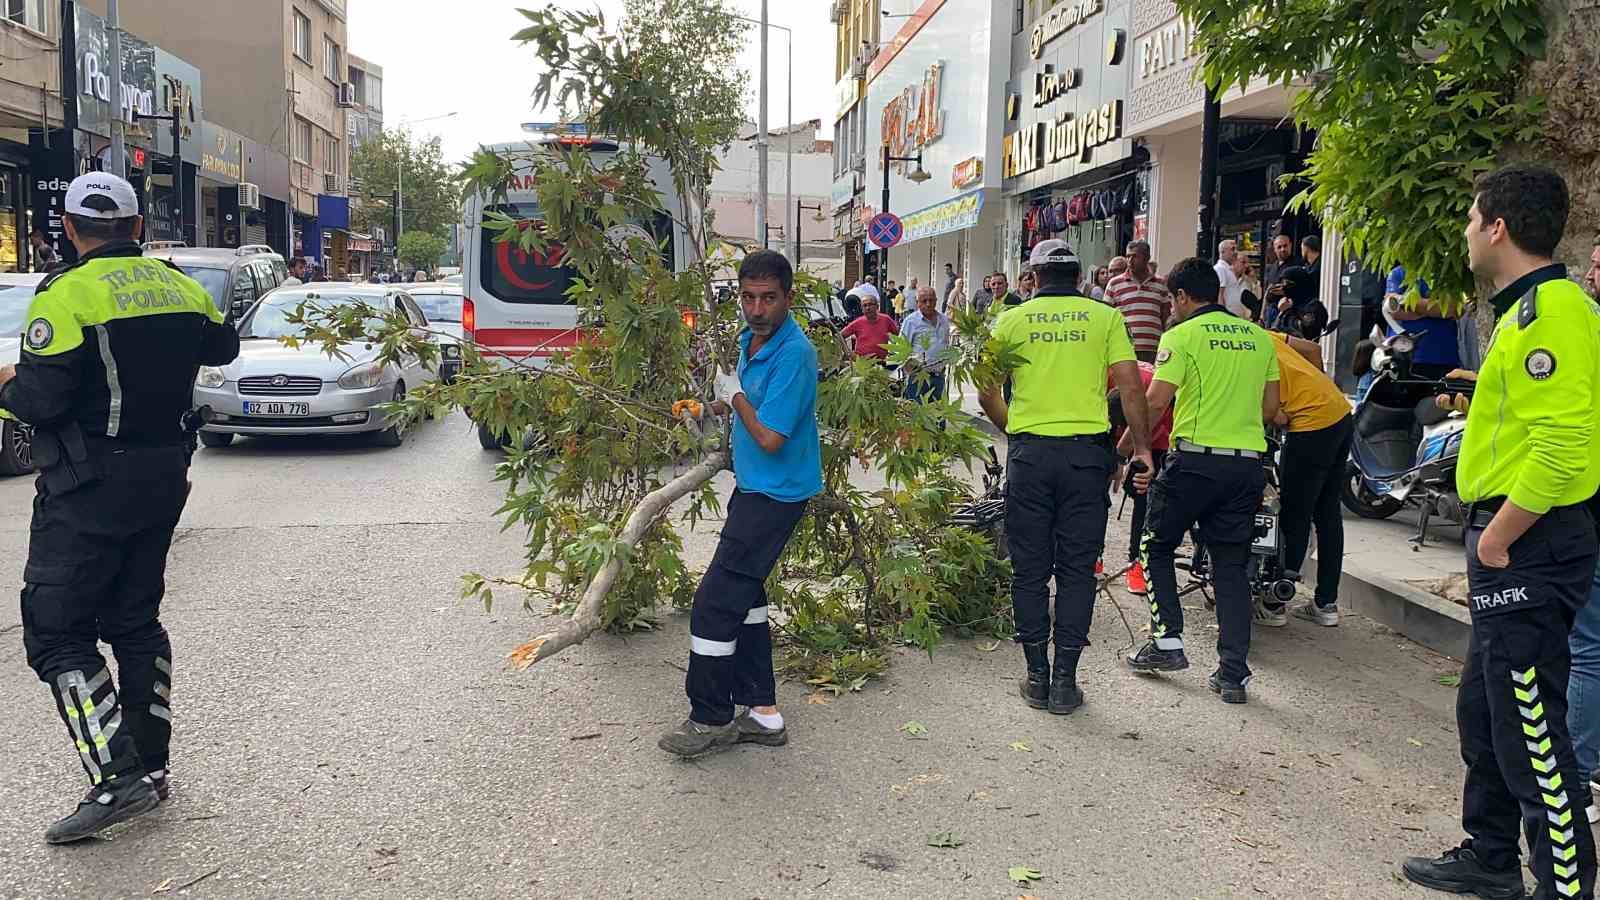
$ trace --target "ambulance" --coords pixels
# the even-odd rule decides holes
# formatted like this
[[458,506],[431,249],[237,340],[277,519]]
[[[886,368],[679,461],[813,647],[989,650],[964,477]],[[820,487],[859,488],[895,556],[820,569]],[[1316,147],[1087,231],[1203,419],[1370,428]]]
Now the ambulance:
[[[513,361],[541,367],[553,353],[571,348],[579,341],[578,309],[566,295],[578,273],[564,262],[564,249],[554,242],[539,252],[522,251],[512,242],[499,242],[485,224],[486,214],[497,213],[537,222],[543,219],[535,187],[535,162],[555,150],[586,149],[598,166],[620,151],[617,142],[590,135],[582,125],[537,123],[522,126],[531,136],[524,142],[496,145],[487,148],[515,162],[503,198],[488,191],[468,199],[464,206],[465,239],[462,257],[463,337],[478,344],[487,357],[508,365]],[[622,229],[635,234],[641,230],[660,244],[676,272],[686,267],[687,237],[679,223],[684,220],[667,163],[654,157],[647,162],[649,175],[664,208],[647,220],[631,222]],[[478,437],[484,449],[499,449],[506,440],[480,424]]]

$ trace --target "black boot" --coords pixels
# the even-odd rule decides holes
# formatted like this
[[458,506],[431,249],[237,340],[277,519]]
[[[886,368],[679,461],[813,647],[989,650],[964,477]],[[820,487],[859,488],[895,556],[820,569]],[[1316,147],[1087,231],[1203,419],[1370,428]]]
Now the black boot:
[[45,840],[52,844],[71,843],[88,838],[113,825],[152,811],[159,805],[160,799],[154,787],[142,778],[132,778],[119,788],[95,787],[81,800],[76,811],[54,823],[45,833]]
[[1159,671],[1176,671],[1188,668],[1189,663],[1183,649],[1162,650],[1157,647],[1154,641],[1149,641],[1135,653],[1127,657],[1128,666],[1136,671],[1146,672]]
[[1027,670],[1026,678],[1020,682],[1020,694],[1029,706],[1036,709],[1045,709],[1049,706],[1050,684],[1050,670],[1047,641],[1034,644],[1023,644]]
[[1053,714],[1064,715],[1071,713],[1083,705],[1083,695],[1076,683],[1076,671],[1082,648],[1064,648],[1057,646],[1055,662],[1049,689],[1048,711]]
[[1524,897],[1524,889],[1520,869],[1515,868],[1505,871],[1486,870],[1471,847],[1457,847],[1446,851],[1442,856],[1436,859],[1417,857],[1407,858],[1402,865],[1402,873],[1409,880],[1422,886],[1456,894],[1471,893],[1488,900],[1511,900]]

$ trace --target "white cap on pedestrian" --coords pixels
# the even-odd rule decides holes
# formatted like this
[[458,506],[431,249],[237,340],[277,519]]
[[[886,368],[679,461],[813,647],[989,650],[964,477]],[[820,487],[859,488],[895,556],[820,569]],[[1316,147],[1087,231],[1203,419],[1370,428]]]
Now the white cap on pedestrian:
[[1052,264],[1079,264],[1080,261],[1066,241],[1058,239],[1047,239],[1034,246],[1030,254],[1029,261],[1029,266],[1038,266]]
[[138,198],[131,184],[123,178],[104,172],[91,172],[75,178],[69,186],[66,196],[64,210],[66,214],[87,218],[102,219],[124,219],[139,215]]

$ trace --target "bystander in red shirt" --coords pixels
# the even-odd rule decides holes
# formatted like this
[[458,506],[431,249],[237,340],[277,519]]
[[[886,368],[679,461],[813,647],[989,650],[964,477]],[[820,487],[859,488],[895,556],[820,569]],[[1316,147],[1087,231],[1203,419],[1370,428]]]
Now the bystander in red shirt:
[[854,350],[857,357],[872,357],[881,360],[886,359],[887,355],[886,343],[889,336],[898,334],[898,326],[893,318],[880,312],[870,317],[864,314],[851,321],[841,333],[844,338],[855,338]]

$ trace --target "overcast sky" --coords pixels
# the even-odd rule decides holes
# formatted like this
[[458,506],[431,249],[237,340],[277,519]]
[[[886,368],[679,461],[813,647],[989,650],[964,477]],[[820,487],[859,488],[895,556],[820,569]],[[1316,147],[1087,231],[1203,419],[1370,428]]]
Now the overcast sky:
[[[448,160],[461,161],[479,144],[518,140],[521,123],[556,118],[532,107],[532,90],[538,76],[533,52],[508,40],[526,22],[516,7],[540,8],[542,0],[451,0],[443,4],[421,0],[349,0],[349,51],[384,68],[384,123],[392,128],[407,119],[418,122],[411,129],[420,135],[440,135]],[[825,0],[781,0],[770,4],[770,22],[795,30],[794,121],[822,118],[825,134],[832,131],[834,28],[829,22]],[[775,128],[785,120],[785,32],[773,28],[770,52],[770,124]],[[759,66],[755,26],[750,27],[750,43],[740,62],[750,85],[748,118],[756,120],[755,73]],[[759,16],[760,0],[730,0],[731,4],[753,18]],[[622,0],[597,0],[610,19],[622,9]],[[558,0],[562,5],[593,9],[596,0]],[[419,121],[451,112],[456,116],[429,122]]]

